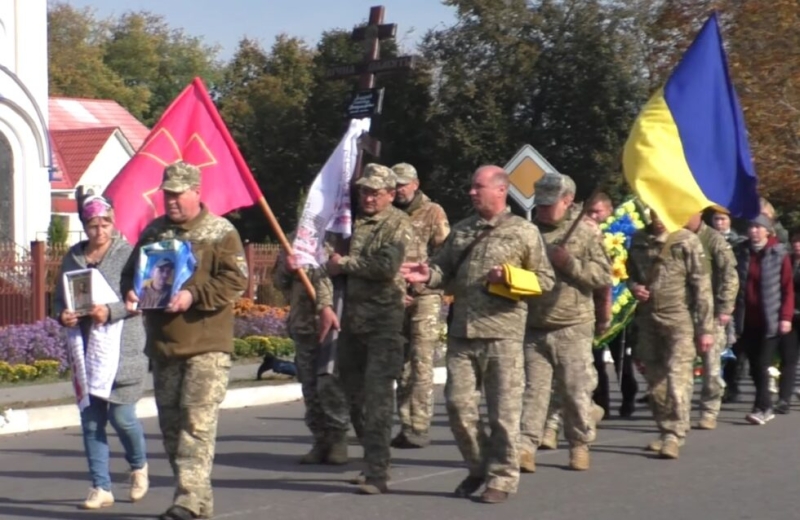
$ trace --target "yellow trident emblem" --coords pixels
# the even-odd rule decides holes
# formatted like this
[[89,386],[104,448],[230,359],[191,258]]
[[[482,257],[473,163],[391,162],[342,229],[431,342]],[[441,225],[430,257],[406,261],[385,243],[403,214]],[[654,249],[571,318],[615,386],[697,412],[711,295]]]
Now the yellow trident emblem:
[[[201,169],[216,165],[217,161],[213,154],[202,138],[197,133],[193,133],[182,150],[169,130],[162,128],[155,133],[143,146],[138,153],[155,161],[163,167],[182,160],[195,165]],[[160,189],[160,185],[141,194],[152,209],[154,218],[158,213],[153,197]]]

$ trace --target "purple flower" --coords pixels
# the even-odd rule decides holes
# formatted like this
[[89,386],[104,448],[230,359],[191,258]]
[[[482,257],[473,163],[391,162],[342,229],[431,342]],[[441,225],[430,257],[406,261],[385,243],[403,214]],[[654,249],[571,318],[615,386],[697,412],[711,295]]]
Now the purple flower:
[[4,361],[10,364],[25,364],[32,365],[35,360],[54,360],[60,362],[60,372],[64,372],[68,368],[66,342],[66,332],[55,320],[48,318],[42,321],[31,324],[9,326],[0,330],[0,361]]
[[243,338],[254,335],[259,336],[279,336],[283,337],[287,336],[287,332],[285,320],[270,314],[258,316],[239,316],[235,317],[234,338]]

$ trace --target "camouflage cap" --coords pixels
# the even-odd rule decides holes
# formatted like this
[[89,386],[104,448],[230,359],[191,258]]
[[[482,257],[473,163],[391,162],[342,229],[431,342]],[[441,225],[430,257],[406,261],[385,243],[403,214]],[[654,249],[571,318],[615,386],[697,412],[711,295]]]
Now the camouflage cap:
[[397,178],[397,184],[403,185],[408,184],[418,179],[418,175],[416,170],[411,164],[405,163],[400,163],[393,166],[392,170],[395,174]]
[[182,161],[178,161],[167,166],[164,171],[161,187],[162,190],[177,193],[182,193],[194,187],[199,187],[201,182],[201,170],[196,166]]
[[535,183],[534,188],[535,197],[534,201],[536,205],[542,205],[546,206],[554,204],[563,196],[568,193],[574,194],[576,190],[576,186],[573,180],[568,176],[558,173],[547,173]]
[[362,176],[356,181],[356,185],[363,186],[377,190],[382,189],[392,189],[396,188],[397,178],[394,172],[389,168],[380,164],[370,163],[365,166]]

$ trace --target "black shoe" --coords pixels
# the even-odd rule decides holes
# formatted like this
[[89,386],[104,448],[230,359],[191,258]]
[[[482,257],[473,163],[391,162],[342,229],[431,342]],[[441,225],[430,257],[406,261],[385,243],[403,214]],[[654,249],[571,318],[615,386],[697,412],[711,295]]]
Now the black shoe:
[[620,406],[619,410],[619,414],[621,418],[627,418],[631,417],[634,413],[636,408],[634,402],[625,402]]
[[646,394],[641,397],[637,399],[636,399],[635,403],[642,404],[649,404],[649,394]]
[[407,441],[405,435],[401,432],[391,440],[390,446],[394,448],[402,448]]
[[468,476],[459,485],[454,492],[454,495],[459,498],[467,498],[479,490],[486,480],[483,478]]
[[731,404],[736,403],[739,401],[739,397],[738,392],[725,392],[722,398],[721,402],[727,404]]
[[426,447],[430,444],[430,439],[428,436],[424,436],[412,434],[407,434],[401,433],[394,438],[391,443],[391,446],[398,449],[418,449]]
[[779,400],[776,404],[773,409],[774,413],[785,415],[790,413],[791,410],[788,402],[783,400]]
[[173,505],[166,512],[159,516],[159,520],[193,520],[198,519],[202,517],[193,513],[187,509],[181,506]]

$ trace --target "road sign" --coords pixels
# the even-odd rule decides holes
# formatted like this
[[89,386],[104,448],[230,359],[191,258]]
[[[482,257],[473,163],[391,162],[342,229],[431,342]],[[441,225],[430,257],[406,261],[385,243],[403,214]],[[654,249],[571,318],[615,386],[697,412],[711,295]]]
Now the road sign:
[[531,146],[526,143],[506,165],[504,169],[509,174],[509,196],[527,212],[531,211],[535,205],[535,198],[534,183],[548,173],[557,173],[556,169],[540,154]]
[[374,88],[367,90],[363,90],[356,92],[347,109],[347,116],[352,119],[357,119],[381,114],[384,94],[384,88]]

